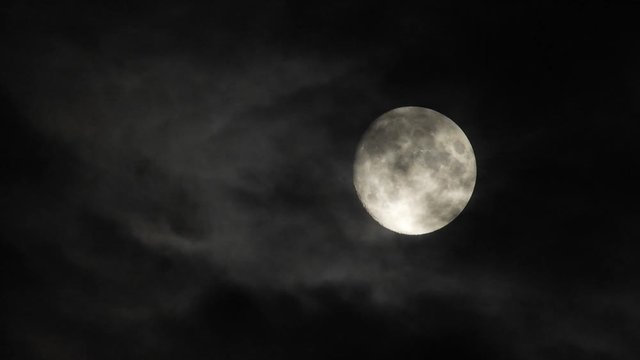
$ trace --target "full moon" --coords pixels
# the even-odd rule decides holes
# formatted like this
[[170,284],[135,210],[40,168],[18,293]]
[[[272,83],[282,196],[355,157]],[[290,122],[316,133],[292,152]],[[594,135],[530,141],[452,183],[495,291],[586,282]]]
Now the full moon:
[[375,120],[365,133],[358,146],[354,166],[354,185],[359,198],[370,215],[383,226],[395,232],[410,235],[418,235],[433,232],[447,225],[459,215],[470,200],[476,181],[476,159],[471,145],[465,134],[451,119],[436,111],[421,107],[410,106],[397,108],[385,113]]

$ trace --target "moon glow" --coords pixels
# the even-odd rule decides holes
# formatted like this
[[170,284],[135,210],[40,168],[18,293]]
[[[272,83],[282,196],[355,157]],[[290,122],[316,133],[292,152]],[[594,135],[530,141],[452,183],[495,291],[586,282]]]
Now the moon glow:
[[375,220],[388,229],[402,234],[415,235],[429,233],[444,227],[460,214],[469,201],[475,186],[476,178],[476,160],[471,144],[462,130],[449,118],[433,110],[421,107],[410,106],[397,108],[385,113],[375,120],[365,133],[358,146],[354,166],[354,183],[357,194],[367,211]]

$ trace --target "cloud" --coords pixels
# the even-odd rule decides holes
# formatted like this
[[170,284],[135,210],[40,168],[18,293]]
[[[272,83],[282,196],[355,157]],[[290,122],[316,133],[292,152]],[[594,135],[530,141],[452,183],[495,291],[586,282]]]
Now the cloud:
[[[277,357],[284,348],[310,358],[330,356],[321,339],[360,355],[445,353],[463,355],[475,352],[496,358],[575,358],[595,355],[633,359],[635,286],[636,218],[627,203],[610,216],[607,196],[629,191],[605,172],[592,172],[584,150],[601,132],[587,132],[579,147],[564,150],[577,121],[556,125],[545,122],[550,108],[558,118],[573,116],[558,107],[532,107],[542,87],[546,96],[581,103],[563,87],[555,88],[528,72],[519,89],[511,42],[494,40],[503,27],[468,31],[458,16],[433,15],[438,21],[424,23],[422,12],[376,12],[372,23],[386,26],[351,30],[359,8],[340,18],[323,5],[321,16],[340,25],[308,37],[289,29],[316,30],[306,16],[283,16],[282,5],[266,6],[240,21],[219,14],[209,24],[192,9],[181,7],[173,13],[140,8],[122,16],[78,15],[71,4],[33,15],[38,26],[22,26],[22,41],[8,42],[1,80],[11,99],[14,137],[2,131],[3,156],[16,174],[4,177],[9,216],[3,261],[11,268],[6,299],[11,346],[49,358],[112,358],[151,354],[158,358],[209,358],[211,354],[258,356],[255,348]],[[352,186],[352,164],[357,142],[371,121],[387,110],[404,105],[430,106],[450,115],[468,132],[478,158],[478,187],[467,208],[447,230],[411,239],[383,230],[361,207]],[[619,146],[602,150],[599,159],[628,150]],[[484,63],[488,48],[495,52],[496,63]],[[587,129],[590,113],[583,112],[579,126]],[[527,41],[516,56],[520,60],[530,51]],[[600,185],[611,192],[593,194]],[[368,35],[361,47],[358,37]]]

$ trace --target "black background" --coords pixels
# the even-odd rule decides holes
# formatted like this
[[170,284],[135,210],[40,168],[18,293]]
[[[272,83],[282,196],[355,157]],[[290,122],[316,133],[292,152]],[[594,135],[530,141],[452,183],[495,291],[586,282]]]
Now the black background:
[[[637,359],[640,354],[639,214],[636,204],[640,70],[637,22],[633,11],[610,2],[495,3],[454,1],[407,3],[273,1],[264,3],[226,2],[132,4],[128,2],[15,2],[2,5],[1,129],[2,183],[2,319],[3,359],[337,359],[341,358],[422,359]],[[384,111],[407,105],[430,107],[452,118],[467,133],[477,157],[478,178],[473,198],[458,219],[435,233],[414,237],[391,233],[374,222],[360,205],[350,180],[356,144],[369,124]]]

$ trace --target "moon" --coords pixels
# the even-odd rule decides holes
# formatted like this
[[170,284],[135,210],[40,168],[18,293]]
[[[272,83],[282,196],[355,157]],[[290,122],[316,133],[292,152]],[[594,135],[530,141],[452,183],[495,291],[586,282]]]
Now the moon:
[[424,107],[408,106],[394,109],[383,114],[374,121],[364,134],[357,148],[354,166],[354,185],[358,196],[368,213],[381,225],[395,232],[410,235],[418,235],[433,232],[447,225],[459,215],[470,200],[476,181],[476,162],[473,149],[467,137],[457,124],[441,113]]

